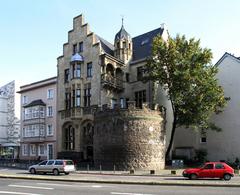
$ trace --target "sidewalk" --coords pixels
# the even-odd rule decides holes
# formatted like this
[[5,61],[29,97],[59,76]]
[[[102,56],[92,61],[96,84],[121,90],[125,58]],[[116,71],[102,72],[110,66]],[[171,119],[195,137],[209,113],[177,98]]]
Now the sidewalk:
[[144,172],[136,172],[136,174],[131,174],[128,172],[117,172],[113,173],[112,171],[101,171],[103,172],[97,171],[78,171],[69,175],[62,174],[58,176],[50,175],[30,175],[27,171],[23,170],[16,170],[18,171],[10,170],[6,170],[2,169],[0,172],[0,178],[17,179],[24,179],[47,180],[55,181],[74,182],[80,182],[97,183],[120,184],[156,185],[187,186],[203,186],[226,187],[240,187],[240,177],[236,176],[229,181],[225,181],[217,179],[205,180],[207,179],[201,180],[189,180],[184,178],[179,174],[182,170],[176,170],[177,174],[172,176],[170,170],[164,170],[160,171],[157,175],[151,175]]

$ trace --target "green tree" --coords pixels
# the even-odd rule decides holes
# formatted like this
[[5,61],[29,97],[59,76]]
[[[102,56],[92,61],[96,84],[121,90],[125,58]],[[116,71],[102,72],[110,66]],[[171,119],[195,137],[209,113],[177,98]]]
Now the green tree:
[[209,120],[213,113],[217,113],[223,111],[228,99],[224,97],[224,92],[222,87],[218,85],[216,75],[218,71],[218,67],[211,65],[212,54],[210,49],[202,48],[200,46],[200,40],[196,40],[192,38],[188,40],[183,36],[177,35],[176,38],[169,38],[166,43],[159,35],[153,40],[152,51],[152,55],[148,60],[146,67],[147,75],[145,79],[157,82],[167,91],[168,98],[171,103],[173,111],[173,121],[170,142],[166,152],[166,157],[168,157],[173,141],[176,128],[182,126],[193,129],[210,129],[218,131],[222,130]]

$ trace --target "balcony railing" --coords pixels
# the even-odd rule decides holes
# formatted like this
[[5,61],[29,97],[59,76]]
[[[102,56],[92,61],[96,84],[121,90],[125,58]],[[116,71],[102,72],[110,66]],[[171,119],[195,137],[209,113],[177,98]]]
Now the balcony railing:
[[89,107],[76,107],[66,110],[64,110],[60,111],[62,120],[63,119],[70,118],[82,118],[83,115],[91,114],[95,114],[94,113],[97,108],[97,106],[93,105]]
[[101,77],[101,82],[103,87],[115,89],[119,91],[122,91],[124,89],[123,86],[123,81],[122,79],[117,77],[113,77],[112,75],[108,74],[102,74]]

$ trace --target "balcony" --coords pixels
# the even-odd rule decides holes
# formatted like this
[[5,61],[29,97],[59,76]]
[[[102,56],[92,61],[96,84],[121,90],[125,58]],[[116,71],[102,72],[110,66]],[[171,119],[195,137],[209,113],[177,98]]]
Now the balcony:
[[81,118],[83,114],[83,110],[82,107],[74,107],[76,108],[72,108],[67,110],[62,110],[60,111],[61,115],[62,120],[63,119],[70,118]]
[[101,77],[101,82],[103,87],[109,89],[115,90],[118,91],[122,91],[124,89],[123,84],[123,80],[117,77],[113,77],[112,75],[108,74],[104,73],[106,74],[102,74]]
[[60,111],[61,115],[61,119],[71,118],[72,119],[82,118],[83,115],[87,115],[88,114],[93,115],[95,111],[97,108],[97,106],[93,105],[90,107],[77,107],[66,110],[64,110]]
[[21,142],[28,143],[40,143],[45,142],[46,136],[35,136],[31,137],[22,137],[22,138]]

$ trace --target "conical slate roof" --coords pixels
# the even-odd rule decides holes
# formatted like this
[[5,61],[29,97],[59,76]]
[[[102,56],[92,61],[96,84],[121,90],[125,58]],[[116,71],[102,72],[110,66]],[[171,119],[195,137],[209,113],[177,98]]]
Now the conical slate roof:
[[123,24],[120,30],[115,36],[115,41],[125,38],[126,39],[131,39],[131,37],[129,33],[125,30]]

